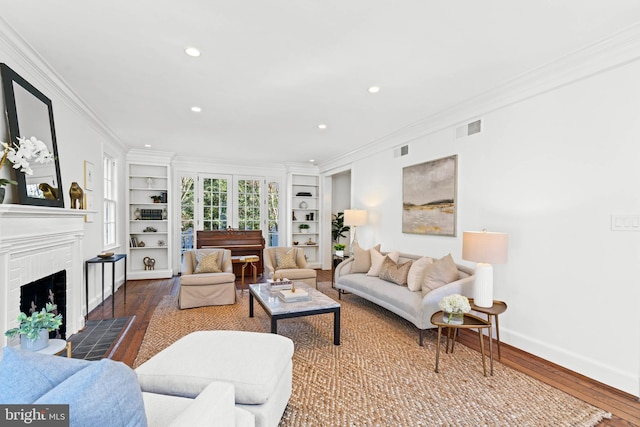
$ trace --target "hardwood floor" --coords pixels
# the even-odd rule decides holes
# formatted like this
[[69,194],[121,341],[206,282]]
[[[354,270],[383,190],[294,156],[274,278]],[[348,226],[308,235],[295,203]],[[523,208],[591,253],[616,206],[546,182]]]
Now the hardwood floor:
[[[501,348],[502,363],[514,369],[518,370],[584,401],[588,402],[613,414],[612,419],[603,421],[597,426],[604,427],[640,426],[640,403],[637,398],[527,353],[502,343]],[[115,317],[135,317],[129,329],[122,339],[111,348],[112,359],[121,361],[131,366],[134,361],[155,307],[165,295],[177,295],[179,284],[178,278],[157,280],[140,280],[127,282],[127,304],[123,303],[123,292],[122,288],[115,293]],[[111,318],[111,300],[105,300],[104,306],[99,306],[89,314],[89,320]],[[478,336],[467,331],[462,332],[458,341],[471,348],[479,350]],[[331,281],[330,271],[318,271],[318,281]],[[418,334],[416,329],[416,346]]]

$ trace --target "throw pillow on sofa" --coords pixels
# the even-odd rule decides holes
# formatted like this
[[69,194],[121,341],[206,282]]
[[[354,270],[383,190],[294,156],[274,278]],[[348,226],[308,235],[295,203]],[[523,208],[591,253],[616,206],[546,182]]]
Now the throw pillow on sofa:
[[[385,255],[382,255],[375,247],[370,250],[371,260],[371,268],[366,272],[367,276],[371,276],[378,277],[380,273],[381,268],[385,258]],[[399,258],[399,251],[394,251],[386,255],[395,262],[397,263]]]
[[197,251],[196,254],[196,261],[197,263],[194,272],[195,274],[206,273],[217,273],[221,272],[220,263],[221,260],[218,259],[220,252],[210,252],[212,253],[201,252]]
[[428,257],[422,257],[412,263],[407,276],[407,285],[410,291],[422,291],[422,284],[425,271],[428,265],[434,262],[432,258]]
[[450,253],[448,255],[438,260],[436,260],[431,264],[426,267],[422,284],[422,289],[423,293],[427,293],[446,284],[457,280],[459,275],[457,267]]
[[371,250],[375,250],[379,252],[381,245],[379,244],[371,249],[363,249],[356,243],[352,248],[354,260],[352,264],[351,273],[367,273],[371,267]]
[[285,249],[287,248],[280,248],[275,251],[276,265],[276,270],[287,269],[294,269],[298,268],[296,261],[296,253],[295,248]]
[[383,280],[391,282],[401,286],[406,286],[408,273],[413,262],[412,260],[406,262],[402,264],[397,264],[399,263],[393,261],[389,256],[385,256],[383,263],[380,270],[379,278]]

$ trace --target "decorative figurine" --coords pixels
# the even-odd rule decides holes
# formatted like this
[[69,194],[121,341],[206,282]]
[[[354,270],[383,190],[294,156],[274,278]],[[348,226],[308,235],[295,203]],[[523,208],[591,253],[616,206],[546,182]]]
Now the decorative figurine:
[[[70,198],[70,204],[71,209],[84,209],[84,193],[82,189],[77,182],[72,182],[69,192]],[[79,208],[75,205],[79,204]]]
[[144,266],[144,270],[154,270],[155,264],[155,259],[148,257],[144,257],[143,260]]

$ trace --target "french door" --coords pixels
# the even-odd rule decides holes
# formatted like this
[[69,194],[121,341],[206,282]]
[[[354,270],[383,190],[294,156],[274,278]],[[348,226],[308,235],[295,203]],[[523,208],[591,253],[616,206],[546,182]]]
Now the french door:
[[197,202],[199,202],[198,214],[196,218],[197,226],[197,230],[221,230],[233,227],[232,220],[232,216],[234,206],[232,194],[233,182],[232,175],[205,175],[201,174],[198,178],[199,185]]
[[[280,181],[276,178],[253,177],[236,175],[214,174],[198,174],[196,178],[188,177],[183,177],[182,192],[182,203],[181,227],[185,235],[193,236],[194,230],[223,230],[229,228],[244,230],[262,230],[267,246],[277,246],[279,241],[280,195]],[[193,243],[187,238],[183,238],[187,246],[193,247]]]

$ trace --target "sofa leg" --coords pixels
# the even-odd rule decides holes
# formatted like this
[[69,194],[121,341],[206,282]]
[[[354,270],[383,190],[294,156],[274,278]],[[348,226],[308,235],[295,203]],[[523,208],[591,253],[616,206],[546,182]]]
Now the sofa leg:
[[419,332],[419,345],[422,346],[423,346],[423,338],[424,330],[420,329]]

